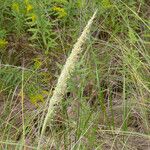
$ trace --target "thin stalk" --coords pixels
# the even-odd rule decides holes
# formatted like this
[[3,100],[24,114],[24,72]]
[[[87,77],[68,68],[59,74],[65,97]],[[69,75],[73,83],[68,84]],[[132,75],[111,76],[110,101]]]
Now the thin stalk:
[[56,87],[50,100],[49,99],[49,104],[48,111],[44,120],[44,122],[42,128],[40,139],[38,144],[38,148],[36,149],[40,149],[40,142],[45,131],[47,123],[50,122],[54,114],[54,112],[57,106],[58,106],[67,90],[67,82],[73,72],[75,68],[75,66],[78,61],[80,55],[82,51],[82,46],[85,42],[90,31],[90,28],[96,15],[97,11],[98,10],[96,10],[91,18],[88,22],[81,35],[78,39],[74,46],[72,51],[66,62],[60,75],[58,79],[58,81]]

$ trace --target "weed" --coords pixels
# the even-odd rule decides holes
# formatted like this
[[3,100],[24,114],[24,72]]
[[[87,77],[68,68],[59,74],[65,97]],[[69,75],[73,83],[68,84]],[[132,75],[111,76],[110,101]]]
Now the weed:
[[[150,27],[149,12],[150,6],[149,1],[139,0],[91,0],[93,1],[82,0],[4,0],[0,2],[0,149],[37,149],[38,145],[43,149],[97,149],[142,149],[144,150],[149,149],[150,141],[149,133],[150,133],[150,69],[150,53],[149,49],[150,45]],[[86,38],[87,40],[85,45],[77,47],[83,51],[80,59],[75,64],[76,67],[70,68],[75,71],[63,82],[62,78],[59,79],[60,87],[58,91],[65,92],[63,96],[58,97],[59,105],[52,107],[50,106],[47,112],[48,105],[53,99],[52,95],[57,95],[54,87],[60,74],[64,64],[70,53],[73,45],[81,34],[84,27],[96,8],[99,10],[91,28],[91,32]],[[50,112],[54,112],[47,118],[52,117],[51,122],[47,124],[43,122],[46,114]],[[44,133],[41,139],[41,132]]]

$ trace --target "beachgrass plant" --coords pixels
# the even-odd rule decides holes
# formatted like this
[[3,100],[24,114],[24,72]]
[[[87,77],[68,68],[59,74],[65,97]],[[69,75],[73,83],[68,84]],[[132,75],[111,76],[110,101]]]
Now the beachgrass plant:
[[[58,81],[56,87],[50,100],[49,101],[49,105],[47,114],[46,114],[42,128],[41,135],[41,139],[45,131],[47,123],[51,121],[49,120],[52,119],[54,112],[56,108],[56,106],[58,106],[67,90],[67,82],[74,70],[76,64],[82,51],[82,46],[85,42],[90,31],[90,28],[96,15],[97,11],[95,11],[93,15],[89,21],[88,22],[81,35],[78,39],[74,46],[72,51],[66,62],[62,71],[58,79]],[[40,142],[39,140],[39,146],[37,147],[40,147]]]
[[[150,108],[150,50],[150,37],[149,2],[141,0],[122,1],[114,0],[95,0],[91,1],[83,0],[43,0],[6,0],[0,2],[0,88],[0,149],[36,149],[39,143],[39,149],[149,149],[150,141]],[[84,45],[84,51],[79,47],[75,46],[81,51],[75,50],[75,52],[79,52],[76,60],[80,60],[65,75],[60,78],[56,89],[52,89],[56,83],[60,73],[61,66],[67,59],[66,55],[71,52],[72,45],[75,43],[83,29],[95,7],[98,8],[97,16],[92,26],[91,33],[88,37],[88,41]],[[43,122],[48,109],[48,103],[53,100],[54,106],[49,107],[51,114],[44,127]],[[43,134],[40,133],[43,125]],[[50,100],[50,98],[54,92],[53,98]],[[66,76],[66,80],[61,79]],[[85,42],[86,37],[81,45]],[[69,56],[68,60],[72,61]]]

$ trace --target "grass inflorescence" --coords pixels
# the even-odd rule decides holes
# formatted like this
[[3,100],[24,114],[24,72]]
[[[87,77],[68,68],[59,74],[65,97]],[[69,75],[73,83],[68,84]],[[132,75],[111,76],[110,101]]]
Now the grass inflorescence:
[[[90,1],[82,0],[6,0],[0,2],[0,106],[0,149],[69,149],[73,150],[78,149],[114,150],[135,149],[150,150],[150,55],[150,5],[149,1],[139,0],[133,0],[127,1],[119,0],[94,0]],[[96,17],[91,19],[89,24],[86,26],[87,22],[97,8]],[[91,31],[89,33],[89,26]]]

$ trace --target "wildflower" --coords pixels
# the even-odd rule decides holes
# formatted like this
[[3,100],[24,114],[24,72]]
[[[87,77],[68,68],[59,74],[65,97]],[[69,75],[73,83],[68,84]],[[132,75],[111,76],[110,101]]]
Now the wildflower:
[[102,0],[102,2],[101,2],[103,7],[106,8],[106,9],[111,7],[112,6],[110,0]]
[[33,12],[31,16],[32,22],[35,22],[37,18],[37,17]]
[[31,4],[27,4],[26,9],[28,14],[33,8]]
[[16,12],[19,12],[19,4],[15,2],[12,4],[12,10]]
[[9,42],[4,39],[0,39],[0,48],[1,48],[5,47],[8,43]]
[[60,19],[61,18],[62,18],[66,16],[67,14],[64,8],[59,7],[55,6],[51,9],[54,11],[58,13]]
[[34,59],[35,63],[34,61],[34,68],[37,69],[41,67],[42,66],[42,62],[40,60],[36,59]]
[[31,94],[30,99],[33,104],[35,104],[40,101],[43,102],[44,102],[44,98],[43,98],[42,94],[34,94],[36,95],[32,95]]
[[24,2],[27,6],[29,2],[29,0],[24,0]]

